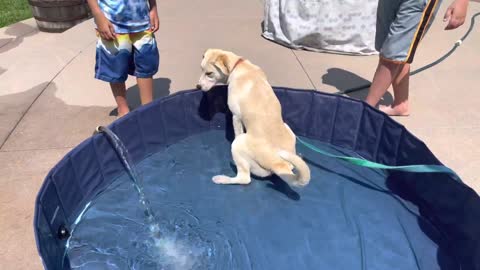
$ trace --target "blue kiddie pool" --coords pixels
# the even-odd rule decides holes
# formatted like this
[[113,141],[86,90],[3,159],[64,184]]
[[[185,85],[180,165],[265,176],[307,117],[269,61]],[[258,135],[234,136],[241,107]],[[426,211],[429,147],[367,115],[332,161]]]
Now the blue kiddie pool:
[[247,186],[213,184],[211,177],[218,174],[235,175],[235,170],[230,151],[233,132],[225,87],[219,87],[206,93],[197,90],[181,92],[158,100],[127,115],[85,141],[70,152],[50,171],[38,195],[35,207],[34,229],[39,252],[46,269],[170,269],[174,270],[207,269],[276,269],[343,269],[347,270],[362,269],[430,270],[435,269],[480,269],[480,197],[453,174],[438,172],[421,173],[359,166],[345,160],[318,153],[315,149],[334,155],[367,160],[391,166],[418,164],[441,165],[424,143],[390,118],[362,102],[339,96],[310,91],[274,88],[283,108],[284,119],[305,144],[298,143],[297,151],[307,161],[313,177],[309,185],[300,189],[290,187],[275,176],[262,179],[256,178]]

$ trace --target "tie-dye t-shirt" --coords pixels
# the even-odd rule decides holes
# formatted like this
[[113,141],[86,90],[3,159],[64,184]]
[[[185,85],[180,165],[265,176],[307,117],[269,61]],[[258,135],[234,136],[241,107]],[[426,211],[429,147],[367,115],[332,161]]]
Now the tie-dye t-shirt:
[[104,13],[107,19],[111,21],[114,26],[116,33],[126,33],[141,32],[150,28],[149,7],[148,0],[98,0],[99,6]]

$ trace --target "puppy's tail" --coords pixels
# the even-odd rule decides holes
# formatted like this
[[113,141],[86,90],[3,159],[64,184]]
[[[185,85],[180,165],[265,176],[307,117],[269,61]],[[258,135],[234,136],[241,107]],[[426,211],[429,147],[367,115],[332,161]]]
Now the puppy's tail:
[[278,153],[281,158],[294,166],[298,172],[298,174],[294,174],[291,170],[285,171],[285,169],[275,172],[280,178],[289,183],[296,186],[304,186],[308,184],[310,180],[311,176],[310,174],[310,170],[308,166],[302,158],[297,155],[287,151],[281,150]]

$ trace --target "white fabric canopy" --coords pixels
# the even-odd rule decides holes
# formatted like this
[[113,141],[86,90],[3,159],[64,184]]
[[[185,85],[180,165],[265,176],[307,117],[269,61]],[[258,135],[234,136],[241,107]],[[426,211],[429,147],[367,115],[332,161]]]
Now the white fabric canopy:
[[298,49],[359,55],[366,55],[377,54],[375,47],[375,33],[376,15],[378,0],[264,0],[265,12],[263,26],[263,36],[268,39],[279,43],[291,48]]

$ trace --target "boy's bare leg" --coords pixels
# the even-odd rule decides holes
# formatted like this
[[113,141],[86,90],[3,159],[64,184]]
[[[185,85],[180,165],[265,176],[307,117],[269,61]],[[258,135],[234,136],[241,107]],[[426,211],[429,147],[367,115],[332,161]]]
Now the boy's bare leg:
[[116,102],[117,104],[118,116],[120,117],[126,115],[129,111],[129,109],[126,97],[126,88],[125,83],[110,83],[111,88]]
[[392,116],[409,116],[409,104],[408,100],[409,94],[409,86],[410,68],[410,64],[407,63],[402,66],[400,71],[394,80],[392,84],[394,92],[394,100],[391,106],[380,106],[380,110]]
[[394,80],[396,78],[402,64],[391,62],[380,58],[379,61],[368,95],[365,101],[370,105],[374,107],[378,104],[381,98],[383,97]]
[[140,91],[140,97],[142,105],[149,103],[153,100],[153,79],[151,78],[137,78],[137,83]]

